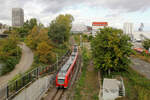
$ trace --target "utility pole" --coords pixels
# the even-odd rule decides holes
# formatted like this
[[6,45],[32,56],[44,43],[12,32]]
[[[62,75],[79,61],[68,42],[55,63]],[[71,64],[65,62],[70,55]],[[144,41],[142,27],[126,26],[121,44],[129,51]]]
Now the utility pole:
[[82,47],[82,36],[80,34],[80,47]]
[[58,54],[56,53],[57,65],[57,71],[58,69]]

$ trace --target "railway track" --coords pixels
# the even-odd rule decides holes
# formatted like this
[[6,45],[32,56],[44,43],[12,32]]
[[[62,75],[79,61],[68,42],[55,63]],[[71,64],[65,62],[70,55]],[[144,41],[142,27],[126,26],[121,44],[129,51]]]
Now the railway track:
[[[58,89],[55,87],[53,87],[50,92],[48,96],[45,98],[44,99],[45,100],[61,100],[61,98],[65,91],[64,89]],[[43,99],[42,99],[42,100],[43,100]]]
[[65,90],[63,89],[57,89],[56,93],[52,99],[53,100],[60,100]]

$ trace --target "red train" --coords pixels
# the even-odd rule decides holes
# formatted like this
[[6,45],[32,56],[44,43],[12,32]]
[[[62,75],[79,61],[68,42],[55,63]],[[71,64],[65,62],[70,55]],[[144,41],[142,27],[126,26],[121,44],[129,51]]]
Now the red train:
[[74,70],[76,65],[78,54],[78,46],[76,45],[74,45],[73,48],[71,55],[66,63],[65,63],[57,74],[56,77],[56,87],[59,88],[68,88],[69,85],[73,75],[74,75]]

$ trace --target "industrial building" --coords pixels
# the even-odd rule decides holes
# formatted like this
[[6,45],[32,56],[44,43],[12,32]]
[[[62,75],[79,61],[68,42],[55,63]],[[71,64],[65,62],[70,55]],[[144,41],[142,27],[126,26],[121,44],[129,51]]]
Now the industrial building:
[[87,31],[87,26],[82,24],[73,24],[72,26],[71,33],[78,34],[79,33],[83,33]]
[[132,41],[137,42],[135,41],[139,42],[145,39],[150,39],[150,32],[147,32],[143,31],[143,25],[139,27],[141,28],[138,29],[138,31],[134,31],[134,27],[133,23],[124,23],[123,26],[123,33],[129,35],[131,37]]
[[124,23],[123,27],[123,31],[125,35],[126,34],[130,36],[133,41],[133,31],[134,33],[133,27],[133,23]]
[[18,27],[23,26],[24,22],[24,12],[22,8],[12,8],[12,26],[14,27]]
[[95,36],[97,31],[101,28],[107,27],[108,25],[108,23],[106,22],[93,22],[92,25],[92,35]]
[[133,23],[124,23],[123,28],[123,32],[126,34],[133,34]]

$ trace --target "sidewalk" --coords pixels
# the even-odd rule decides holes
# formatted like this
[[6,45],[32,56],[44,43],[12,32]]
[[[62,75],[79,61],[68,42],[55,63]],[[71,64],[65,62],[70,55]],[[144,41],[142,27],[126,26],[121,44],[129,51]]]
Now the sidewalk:
[[146,78],[150,79],[150,63],[149,63],[138,58],[133,58],[132,56],[131,60],[133,64],[131,65],[131,69],[132,68],[137,71],[141,74],[145,76]]

